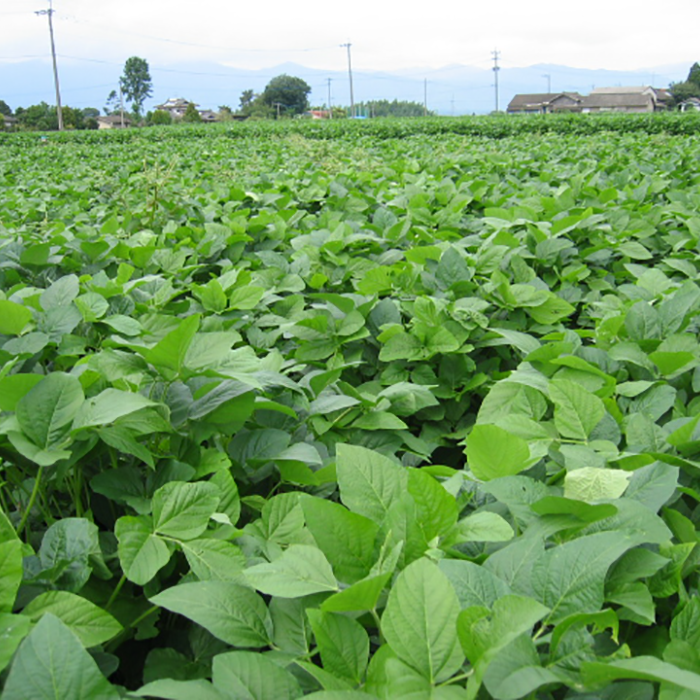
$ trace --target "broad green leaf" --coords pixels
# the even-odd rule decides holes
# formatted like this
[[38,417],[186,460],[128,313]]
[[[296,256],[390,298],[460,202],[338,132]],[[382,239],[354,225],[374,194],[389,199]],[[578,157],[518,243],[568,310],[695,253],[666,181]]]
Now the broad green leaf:
[[15,411],[17,404],[22,397],[38,383],[44,379],[43,375],[37,374],[16,374],[3,377],[0,381],[0,410],[5,411]]
[[78,379],[70,375],[54,371],[26,393],[17,403],[16,412],[17,420],[23,432],[34,444],[43,449],[50,448],[62,442],[68,426],[74,418],[84,400],[83,390]]
[[167,544],[154,533],[152,520],[151,516],[125,516],[118,519],[115,526],[115,534],[119,542],[118,549],[119,558],[124,574],[129,580],[138,585],[143,585],[147,583],[168,563],[171,553]]
[[152,603],[184,616],[203,627],[216,637],[229,644],[240,647],[259,648],[270,645],[272,631],[269,613],[263,599],[254,591],[231,582],[219,581],[202,581],[191,583],[185,583],[167,589],[150,598]]
[[332,612],[347,612],[369,610],[374,609],[382,592],[392,576],[392,571],[388,573],[369,577],[357,582],[326,599],[321,607],[322,610]]
[[146,407],[155,405],[154,402],[142,395],[110,388],[103,391],[96,396],[85,400],[78,411],[73,424],[74,430],[92,426],[99,426],[111,424],[120,418],[140,410]]
[[199,316],[195,315],[182,320],[177,328],[166,335],[157,345],[150,349],[141,351],[141,353],[149,363],[157,367],[169,370],[177,375],[183,367],[188,349],[199,327],[200,320]]
[[0,671],[2,671],[7,667],[19,645],[29,632],[32,626],[31,620],[29,618],[19,614],[4,613],[0,612],[0,640],[2,640],[0,647]]
[[622,470],[612,469],[601,469],[590,467],[584,467],[567,473],[564,482],[564,494],[566,498],[583,501],[590,503],[596,501],[617,499],[624,493],[633,474]]
[[381,622],[382,631],[388,643],[397,656],[432,683],[449,678],[461,665],[463,658],[457,639],[456,623],[459,612],[459,603],[454,590],[448,580],[435,564],[423,558],[409,565],[399,576],[390,592]]
[[575,613],[596,612],[601,608],[604,600],[603,585],[608,568],[628,549],[636,543],[630,538],[620,533],[601,533],[579,538],[545,551],[534,564],[532,572],[532,586],[534,595],[552,611],[546,620],[550,624],[554,624]]
[[50,591],[40,595],[29,603],[22,612],[34,622],[38,621],[44,614],[49,613],[53,614],[74,633],[85,647],[92,647],[105,642],[111,639],[122,630],[122,626],[112,615],[88,600],[72,593],[64,591]]
[[410,469],[408,475],[408,493],[412,496],[416,506],[416,512],[418,523],[424,534],[426,540],[430,541],[437,536],[445,536],[457,521],[458,513],[458,507],[455,499],[442,485],[439,481],[425,471],[418,469]]
[[318,498],[306,497],[301,501],[307,526],[318,546],[330,563],[337,578],[347,583],[353,583],[365,577],[371,569],[374,559],[374,547],[379,527],[376,523],[333,502]]
[[21,542],[17,539],[0,542],[0,613],[4,613],[11,612],[14,606],[16,595],[22,580],[23,572],[22,565],[23,555]]
[[337,591],[338,585],[330,564],[320,549],[306,545],[291,545],[279,558],[270,563],[259,564],[245,570],[244,574],[251,585],[263,593],[283,598],[297,598],[315,593]]
[[605,407],[601,399],[589,392],[580,385],[570,380],[556,379],[550,382],[549,391],[550,397],[554,404],[554,419],[555,425],[563,437],[581,440],[587,440],[593,430],[605,415]]
[[633,658],[615,660],[608,663],[598,662],[583,663],[582,670],[583,675],[586,685],[600,687],[618,679],[634,679],[668,683],[700,694],[700,675],[677,667],[652,656],[638,656]]
[[694,597],[686,603],[680,614],[676,615],[671,623],[670,630],[671,639],[686,641],[696,647],[700,646],[700,598]]
[[481,606],[487,608],[491,608],[497,600],[512,593],[507,583],[483,567],[468,561],[443,559],[439,564],[439,568],[446,576],[454,588],[460,605],[462,609],[474,606]]
[[229,542],[213,539],[194,539],[180,544],[190,566],[192,573],[201,581],[207,580],[238,581],[243,578],[241,573],[246,563],[245,557],[239,547]]
[[32,319],[32,314],[30,309],[26,307],[8,300],[0,300],[0,334],[5,335],[19,335],[26,327]]
[[391,504],[407,489],[407,473],[401,466],[387,457],[366,448],[342,444],[337,444],[337,475],[341,500],[348,509],[378,523],[382,522]]
[[307,613],[321,657],[324,669],[336,676],[348,679],[358,686],[362,682],[369,658],[370,648],[369,636],[363,627],[356,621],[346,616],[330,612],[322,612],[318,610],[309,610]]
[[469,468],[476,477],[484,481],[517,474],[531,466],[530,453],[527,442],[495,425],[477,424],[472,430],[467,439],[466,451]]
[[78,639],[57,617],[48,612],[21,644],[14,658],[3,692],[3,700],[64,700],[71,698],[90,700],[117,700],[120,696],[100,672],[95,662],[83,647]]
[[40,303],[42,308],[46,311],[59,307],[69,306],[77,297],[79,293],[79,281],[77,276],[73,274],[60,277],[47,288],[40,296]]
[[482,511],[471,515],[459,521],[458,526],[459,536],[459,542],[501,542],[510,540],[515,536],[512,527],[498,514],[486,511]]
[[146,684],[136,691],[132,691],[131,694],[138,697],[151,697],[166,700],[209,700],[229,700],[230,695],[223,694],[208,681],[202,679],[194,680],[184,680],[160,679]]
[[205,482],[186,483],[182,482],[170,482],[156,491],[152,500],[154,532],[158,534],[182,540],[190,540],[198,537],[206,530],[210,518],[216,511],[220,498],[220,491],[215,485]]
[[286,599],[273,597],[270,602],[269,609],[274,631],[273,642],[276,647],[286,653],[294,654],[298,657],[308,654],[310,648],[312,636],[309,622],[306,614],[308,603],[305,599]]
[[294,700],[302,696],[302,691],[297,681],[291,673],[259,653],[243,651],[236,651],[218,655],[213,659],[212,680],[215,688],[228,698],[244,698],[248,700]]

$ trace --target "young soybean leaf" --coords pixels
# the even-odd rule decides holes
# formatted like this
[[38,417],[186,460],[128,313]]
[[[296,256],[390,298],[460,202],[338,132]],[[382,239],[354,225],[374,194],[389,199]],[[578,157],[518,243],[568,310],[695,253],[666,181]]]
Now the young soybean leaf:
[[547,619],[547,624],[555,624],[572,614],[586,612],[597,612],[602,606],[604,599],[603,587],[606,574],[610,566],[626,551],[637,543],[619,532],[603,532],[579,538],[545,551],[534,564],[532,572],[532,584],[533,594],[545,605],[552,610]]
[[19,335],[25,328],[32,319],[32,314],[30,309],[22,305],[6,300],[0,300],[0,334],[5,335]]
[[146,407],[156,405],[153,401],[140,394],[109,388],[94,397],[90,398],[83,402],[78,411],[73,424],[74,430],[92,426],[99,426],[111,424],[120,418],[140,410]]
[[2,645],[0,645],[0,672],[4,670],[11,660],[18,646],[30,631],[32,624],[30,619],[20,614],[0,613],[0,639],[2,639]]
[[170,558],[171,552],[166,542],[154,534],[151,516],[125,516],[118,519],[115,526],[115,533],[118,540],[118,553],[123,572],[127,579],[138,585],[144,585],[152,579],[161,568],[167,564]]
[[150,349],[137,349],[149,363],[156,367],[168,370],[176,376],[182,369],[188,349],[199,327],[200,319],[199,315],[192,315],[181,321],[179,326],[164,337],[157,345]]
[[230,696],[222,694],[208,681],[203,679],[191,680],[175,680],[168,678],[164,678],[146,684],[136,691],[132,691],[131,694],[138,697],[147,697],[160,698],[164,700],[207,700],[229,700]]
[[632,474],[623,470],[613,469],[602,469],[591,467],[585,467],[568,472],[564,480],[564,494],[565,498],[591,503],[596,501],[617,499],[624,493],[629,484]]
[[398,577],[390,593],[381,621],[381,629],[391,648],[400,659],[413,668],[432,683],[447,679],[460,667],[464,658],[458,643],[456,625],[460,607],[454,589],[443,573],[429,560],[422,558],[409,565]]
[[79,380],[73,376],[58,371],[49,375],[27,392],[18,402],[16,408],[16,418],[24,434],[37,446],[46,450],[62,442],[67,431],[67,426],[73,420],[84,400],[84,394]]
[[169,482],[155,492],[152,501],[154,528],[155,533],[181,540],[189,540],[197,538],[206,530],[210,518],[216,511],[220,498],[220,491],[215,485],[205,482],[188,483],[184,482]]
[[110,614],[85,598],[65,591],[48,591],[34,599],[23,609],[22,614],[30,618],[35,622],[47,613],[51,613],[61,620],[78,638],[84,647],[92,647],[105,642],[111,639],[122,630],[122,625]]
[[310,609],[307,613],[321,657],[324,669],[335,676],[347,679],[358,685],[362,682],[368,663],[370,646],[367,632],[356,620],[339,614]]
[[338,585],[330,564],[320,549],[307,545],[291,545],[279,558],[270,563],[259,564],[245,570],[244,574],[253,587],[266,594],[283,598],[297,598],[315,593],[338,591]]
[[12,611],[14,605],[17,592],[22,581],[23,570],[22,565],[23,556],[22,551],[22,543],[17,539],[13,539],[0,543],[0,613],[8,613]]
[[48,612],[21,644],[14,658],[3,692],[3,700],[45,700],[49,698],[80,698],[86,700],[118,700],[119,694],[100,672],[95,662],[83,647],[78,639],[57,617]]
[[605,407],[601,399],[589,392],[580,385],[570,380],[557,379],[550,381],[549,390],[550,397],[554,404],[554,424],[563,437],[581,440],[587,440],[592,431],[605,415]]
[[246,698],[246,700],[295,700],[303,694],[298,682],[291,673],[261,654],[244,651],[235,651],[230,653],[220,654],[214,657],[212,668],[212,678],[214,686],[225,698]]
[[230,542],[214,539],[197,539],[179,543],[190,566],[192,573],[200,580],[210,580],[235,581],[242,578],[242,571],[246,563],[245,557],[240,548]]
[[407,488],[407,474],[404,468],[389,458],[374,451],[365,448],[339,443],[337,447],[337,475],[341,500],[347,508],[378,523],[382,522],[392,502],[398,499]]
[[466,455],[469,467],[475,477],[484,481],[517,474],[531,466],[530,452],[527,442],[495,425],[479,424],[473,428],[467,439]]
[[354,583],[365,577],[371,569],[374,559],[374,546],[379,527],[371,520],[348,510],[341,505],[324,499],[306,496],[301,501],[307,526],[317,544],[332,566],[336,577],[345,583]]
[[184,616],[203,627],[220,640],[238,647],[260,648],[270,645],[272,628],[268,610],[262,598],[252,590],[231,582],[223,581],[202,581],[182,584],[166,589],[150,599],[152,603]]
[[584,681],[588,687],[601,687],[615,680],[626,679],[647,680],[657,682],[667,683],[700,694],[700,675],[683,669],[652,656],[638,656],[633,658],[616,660],[608,663],[598,662],[587,662],[582,665],[582,670]]

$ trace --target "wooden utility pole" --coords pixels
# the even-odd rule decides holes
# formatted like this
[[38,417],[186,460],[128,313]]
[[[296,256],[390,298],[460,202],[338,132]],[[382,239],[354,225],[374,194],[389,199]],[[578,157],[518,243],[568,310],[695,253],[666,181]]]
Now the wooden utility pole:
[[48,19],[50,38],[53,66],[54,79],[56,96],[57,108],[58,127],[59,131],[62,131],[64,127],[58,73],[55,46],[52,19],[54,11],[52,7],[52,0],[49,0],[49,10],[34,11],[39,16],[46,15]]
[[120,110],[120,118],[121,128],[124,129],[125,127],[124,113],[123,96],[122,86],[120,80],[119,87]]
[[427,78],[424,78],[424,117],[428,117],[427,96]]
[[547,90],[548,94],[551,94],[551,75],[549,74],[543,74],[542,78],[543,77],[547,79]]
[[351,43],[347,42],[349,43],[341,44],[340,46],[347,49],[348,67],[349,80],[350,88],[350,102],[351,118],[355,117],[354,95],[353,84],[352,70],[351,57]]

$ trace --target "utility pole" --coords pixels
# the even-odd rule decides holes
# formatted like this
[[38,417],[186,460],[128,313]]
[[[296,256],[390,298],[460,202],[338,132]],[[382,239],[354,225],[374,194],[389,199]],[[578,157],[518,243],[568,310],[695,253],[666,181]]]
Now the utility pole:
[[120,110],[120,116],[121,128],[124,129],[125,127],[124,114],[123,95],[122,86],[120,80],[119,87]]
[[328,77],[327,81],[328,89],[328,102],[329,118],[332,119],[333,117],[332,113],[331,92],[331,85],[332,79]]
[[64,127],[58,73],[54,38],[52,20],[52,16],[54,12],[52,5],[52,0],[49,0],[49,10],[34,11],[37,16],[47,15],[48,19],[52,55],[57,107],[58,128],[61,132]]
[[551,75],[549,74],[543,74],[542,77],[547,79],[547,93],[551,95]]
[[274,106],[277,108],[277,120],[281,119],[280,118],[280,107],[284,106],[283,104],[278,102],[274,102],[273,105]]
[[494,63],[494,67],[493,67],[495,83],[494,82],[495,92],[495,111],[498,112],[499,110],[499,92],[498,73],[500,69],[498,65],[498,60],[500,56],[500,52],[495,48],[492,54]]
[[427,98],[427,78],[424,78],[424,117],[428,117]]
[[350,100],[351,118],[355,117],[354,97],[353,82],[352,72],[351,57],[351,43],[347,43],[339,45],[347,49],[348,67],[350,90]]

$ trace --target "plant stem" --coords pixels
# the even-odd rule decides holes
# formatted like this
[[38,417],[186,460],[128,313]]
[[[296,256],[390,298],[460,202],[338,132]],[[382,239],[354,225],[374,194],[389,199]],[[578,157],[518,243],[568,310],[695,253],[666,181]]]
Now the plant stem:
[[105,610],[109,610],[111,606],[114,602],[126,581],[125,575],[122,575],[120,579],[112,593],[107,603],[106,602]]
[[[21,532],[27,523],[29,515],[33,507],[39,491],[40,482],[44,467],[40,465],[35,480],[34,486],[32,490],[28,504],[18,526],[17,531]],[[29,530],[27,530],[27,542],[29,539]]]

